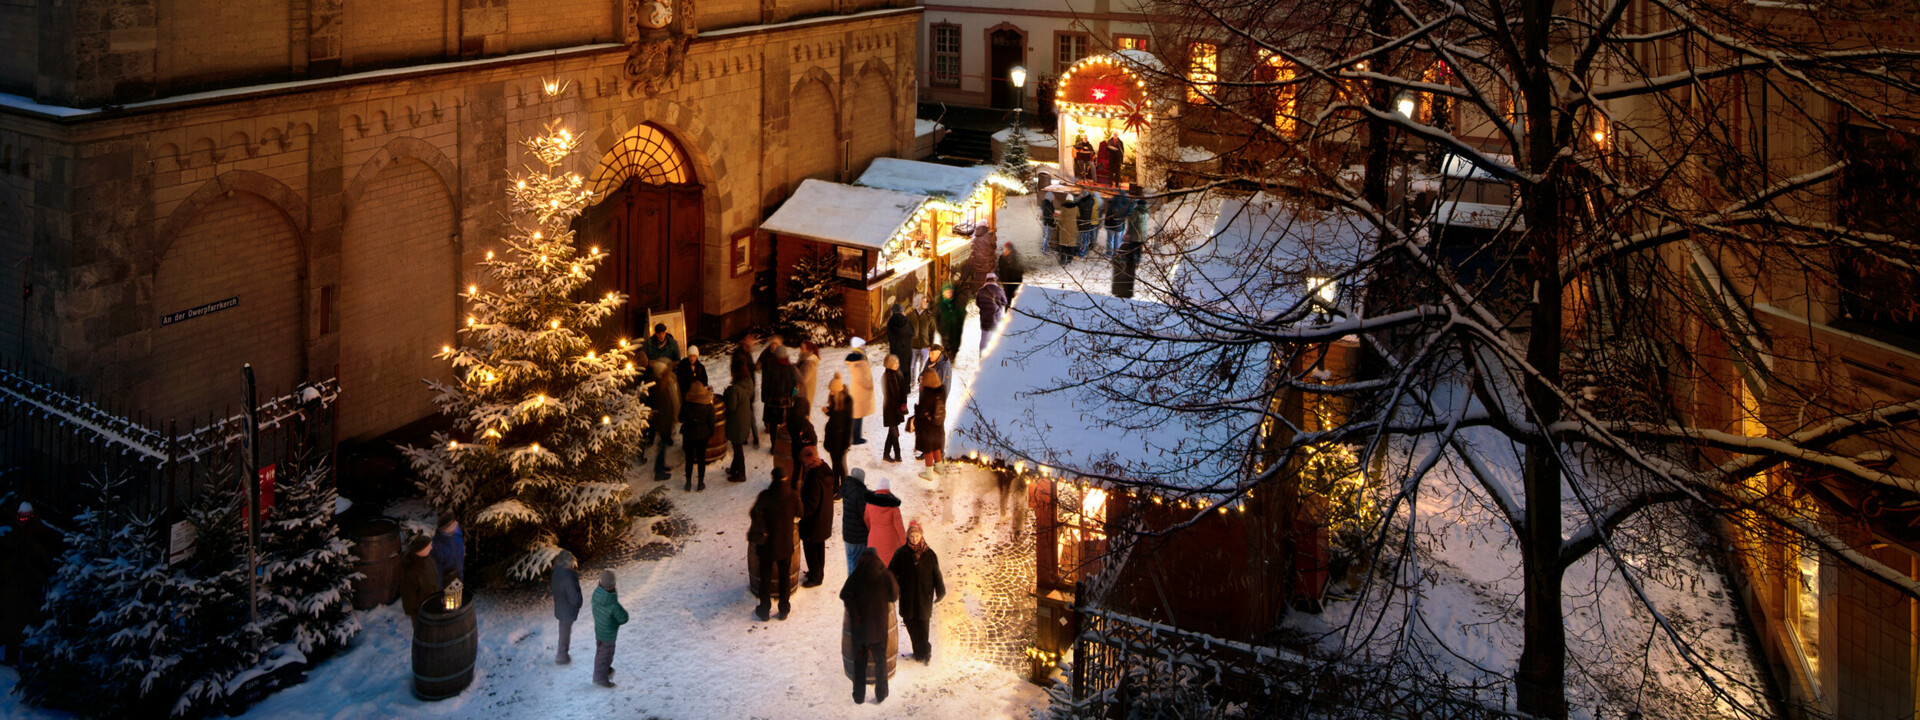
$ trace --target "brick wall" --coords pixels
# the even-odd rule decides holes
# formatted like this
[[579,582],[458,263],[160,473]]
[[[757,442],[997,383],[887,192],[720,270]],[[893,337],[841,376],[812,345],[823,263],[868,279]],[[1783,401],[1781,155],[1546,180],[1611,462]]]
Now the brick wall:
[[35,0],[0,0],[0,91],[32,96],[39,69],[37,56],[39,34]]
[[614,11],[618,3],[614,0],[521,0],[509,6],[507,18],[507,43],[515,52],[613,41],[616,22]]
[[343,59],[348,68],[361,69],[402,64],[409,60],[436,60],[445,56],[447,10],[445,0],[345,0],[343,11]]
[[788,164],[788,177],[792,187],[797,187],[803,179],[811,178],[832,181],[837,180],[841,150],[837,135],[837,110],[832,96],[824,85],[818,82],[807,81],[793,94],[789,111]]
[[157,317],[152,320],[152,372],[145,407],[161,420],[199,418],[240,406],[240,363],[252,363],[262,395],[286,392],[302,374],[300,290],[303,275],[300,248],[292,227],[277,208],[255,195],[237,192],[209,203],[184,227],[160,261],[153,280],[154,303],[160,314],[171,313],[236,296],[240,302],[236,307],[161,326]]
[[[189,90],[214,85],[232,85],[232,80],[258,78],[285,74],[289,61],[291,41],[288,0],[249,0],[240,3],[229,0],[174,0],[159,21],[165,32],[159,43],[163,61],[159,71],[169,90]],[[112,68],[101,68],[101,73],[112,72]]]
[[857,178],[873,158],[894,156],[894,150],[891,118],[894,111],[892,97],[885,78],[876,70],[869,69],[858,76],[851,92],[848,113],[853,130],[849,135],[851,165],[848,170],[848,178]]
[[378,435],[432,414],[436,409],[421,378],[444,379],[449,365],[433,356],[445,345],[455,343],[457,225],[447,191],[433,170],[417,160],[402,159],[386,167],[361,192],[346,221],[341,240],[339,302],[340,364],[339,438],[348,439]]
[[[1905,718],[1915,713],[1913,602],[1881,583],[1844,568],[1839,571],[1835,593],[1828,605],[1835,613],[1833,639],[1822,638],[1822,648],[1837,666],[1832,673],[1823,672],[1834,680],[1827,694],[1835,699],[1838,719]],[[1896,549],[1887,548],[1873,553],[1876,559],[1905,568],[1913,560]]]

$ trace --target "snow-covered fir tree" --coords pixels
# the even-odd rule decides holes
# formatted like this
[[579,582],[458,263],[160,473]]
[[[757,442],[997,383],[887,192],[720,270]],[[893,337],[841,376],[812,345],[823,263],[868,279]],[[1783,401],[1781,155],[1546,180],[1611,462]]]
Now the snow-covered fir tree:
[[779,307],[779,321],[784,326],[798,332],[799,337],[823,346],[837,345],[847,340],[848,334],[845,325],[838,275],[838,256],[830,251],[810,254],[798,260],[794,266],[790,287],[794,295],[792,299]]
[[331,462],[323,456],[313,461],[301,459],[277,482],[275,507],[262,528],[262,579],[269,591],[265,596],[281,623],[271,629],[272,636],[295,645],[310,661],[327,656],[350,641],[361,628],[351,609],[354,558],[340,534],[334,513],[337,494],[330,476]]
[[434,445],[405,449],[409,462],[422,479],[424,493],[435,506],[459,513],[471,536],[485,536],[483,572],[498,571],[513,580],[540,577],[563,546],[585,555],[624,531],[625,468],[637,451],[648,413],[639,393],[644,389],[624,338],[613,347],[596,347],[589,333],[626,300],[618,292],[584,302],[574,298],[607,255],[598,248],[576,249],[570,223],[589,205],[592,194],[581,177],[560,167],[581,140],[555,122],[524,143],[542,168],[527,170],[508,187],[513,216],[500,252],[489,252],[484,263],[491,287],[467,287],[464,345],[445,348],[439,356],[453,364],[456,382],[434,385],[437,405],[454,423],[452,435],[436,435]]
[[214,483],[206,487],[186,515],[197,533],[193,557],[176,568],[166,605],[183,635],[181,662],[190,671],[170,712],[176,717],[201,717],[225,704],[230,680],[259,663],[267,646],[265,630],[283,622],[264,585],[260,587],[259,622],[254,622],[249,598],[246,502],[238,482],[220,479],[235,477],[220,466],[231,464],[215,462]]
[[1000,174],[1016,180],[1020,188],[1026,188],[1032,181],[1033,171],[1030,162],[1030,144],[1025,131],[1019,122],[1012,127],[1008,142],[1003,150],[999,168]]
[[155,570],[157,551],[146,523],[130,522],[107,510],[118,505],[118,481],[94,480],[86,488],[98,503],[75,517],[76,532],[68,536],[68,546],[50,583],[44,604],[47,620],[29,629],[23,644],[21,678],[16,690],[27,703],[75,712],[90,717],[124,717],[141,711],[140,690],[144,673],[128,672],[136,657],[150,655],[143,638],[162,637],[173,628],[147,621],[123,628],[119,623],[136,619],[123,613],[129,608],[151,607],[141,597]]

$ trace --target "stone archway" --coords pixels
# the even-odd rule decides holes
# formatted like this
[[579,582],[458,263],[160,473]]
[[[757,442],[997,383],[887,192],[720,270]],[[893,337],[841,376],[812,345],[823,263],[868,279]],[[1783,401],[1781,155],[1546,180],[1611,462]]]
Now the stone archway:
[[576,222],[576,247],[602,249],[607,255],[587,292],[594,298],[609,292],[622,292],[629,300],[600,327],[601,341],[640,337],[648,331],[643,327],[650,312],[684,310],[691,325],[706,312],[706,192],[692,159],[682,145],[661,126],[641,123],[622,135],[602,154],[588,182],[597,200]]

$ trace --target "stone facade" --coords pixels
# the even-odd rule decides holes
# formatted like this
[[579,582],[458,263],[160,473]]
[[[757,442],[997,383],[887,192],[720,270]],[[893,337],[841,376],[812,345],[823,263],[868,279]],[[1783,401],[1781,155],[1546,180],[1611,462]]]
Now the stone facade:
[[[136,408],[156,428],[236,408],[239,363],[252,362],[265,392],[283,392],[301,379],[342,378],[341,440],[382,433],[432,412],[418,378],[445,370],[429,356],[458,339],[459,287],[485,281],[474,264],[499,245],[508,177],[529,162],[517,141],[557,118],[586,138],[571,170],[591,178],[616,161],[608,150],[641,124],[653,125],[679,145],[701,199],[698,335],[732,334],[750,323],[753,272],[734,273],[735,237],[756,227],[803,177],[852,178],[875,156],[897,156],[911,146],[917,8],[845,7],[846,3],[703,2],[697,17],[702,28],[668,90],[650,98],[631,92],[623,73],[628,49],[614,43],[623,6],[614,0],[308,1],[249,3],[177,2],[159,14],[148,1],[83,0],[62,5],[0,6],[0,17],[31,16],[40,32],[37,64],[0,39],[0,86],[33,94],[0,106],[0,355],[122,407]],[[752,270],[769,270],[771,247],[750,242]],[[557,95],[544,91],[547,79],[567,83]]]

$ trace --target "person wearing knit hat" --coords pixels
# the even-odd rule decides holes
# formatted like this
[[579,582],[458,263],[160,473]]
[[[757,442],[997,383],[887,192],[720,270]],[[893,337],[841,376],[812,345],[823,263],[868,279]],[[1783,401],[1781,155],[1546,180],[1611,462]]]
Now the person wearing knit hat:
[[829,394],[824,409],[827,419],[822,443],[831,461],[835,479],[847,473],[846,456],[851,443],[853,421],[852,412],[853,401],[840,375],[836,373],[830,380],[828,387]]
[[629,621],[629,615],[618,599],[614,573],[610,570],[603,570],[597,587],[592,596],[592,608],[595,626],[596,646],[593,681],[596,685],[609,688],[616,687],[611,680],[614,670],[611,665],[614,654],[619,627]]
[[909,421],[909,429],[914,432],[916,449],[928,468],[919,475],[930,481],[937,479],[934,466],[941,461],[945,440],[944,429],[947,395],[943,379],[935,368],[929,368],[921,377],[921,391],[912,417]]
[[561,550],[554,560],[552,565],[550,585],[555,617],[558,622],[556,664],[565,665],[570,663],[570,645],[572,629],[583,603],[576,562],[570,551]]
[[895,552],[887,567],[895,578],[900,589],[899,614],[909,632],[913,659],[925,664],[930,658],[929,624],[933,604],[944,598],[946,590],[936,554],[927,545],[921,524],[917,519],[908,525],[906,532],[906,546]]
[[697,382],[712,387],[708,374],[699,354],[699,348],[695,346],[688,346],[686,356],[674,364],[674,373],[678,389],[683,395],[691,392],[691,387]]
[[848,370],[848,392],[852,400],[852,445],[865,444],[863,429],[864,418],[872,414],[874,406],[874,383],[872,369],[864,353],[865,340],[856,336],[850,342],[851,352],[846,358]]
[[715,414],[712,395],[703,381],[695,380],[690,387],[683,403],[680,416],[687,480],[683,490],[695,490],[696,477],[699,491],[704,491],[704,475],[708,460],[708,447],[714,430]]
[[434,540],[426,535],[416,535],[408,543],[398,580],[402,609],[410,617],[415,616],[423,603],[442,590],[441,576],[430,554],[434,548]]
[[[890,506],[869,502],[865,510],[865,520],[869,530],[868,545],[877,552],[883,564],[890,562],[893,555],[906,541],[906,530],[902,520],[901,508],[897,505]],[[874,494],[891,498],[890,480],[883,476],[876,479]]]
[[842,536],[846,551],[849,573],[854,571],[862,553],[867,549],[870,534],[866,519],[866,511],[871,506],[899,508],[901,500],[890,493],[882,494],[868,489],[864,470],[860,468],[852,468],[841,480],[840,492],[842,511]]

